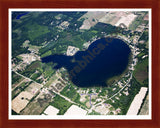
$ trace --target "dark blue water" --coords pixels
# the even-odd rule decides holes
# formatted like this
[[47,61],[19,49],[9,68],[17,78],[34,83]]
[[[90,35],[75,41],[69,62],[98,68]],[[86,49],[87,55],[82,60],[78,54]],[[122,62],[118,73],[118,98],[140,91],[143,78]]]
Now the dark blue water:
[[80,87],[102,86],[107,86],[105,81],[114,76],[116,76],[122,74],[127,67],[129,60],[129,56],[131,51],[129,47],[126,43],[119,39],[113,38],[102,38],[92,43],[86,51],[81,51],[77,52],[74,56],[58,55],[59,54],[53,55],[52,55],[42,58],[42,62],[46,63],[51,62],[58,64],[54,67],[54,69],[58,69],[62,67],[66,68],[68,71],[70,78],[71,81],[76,85]]
[[16,19],[19,19],[23,16],[28,14],[30,12],[26,12],[26,13],[21,14],[16,17]]

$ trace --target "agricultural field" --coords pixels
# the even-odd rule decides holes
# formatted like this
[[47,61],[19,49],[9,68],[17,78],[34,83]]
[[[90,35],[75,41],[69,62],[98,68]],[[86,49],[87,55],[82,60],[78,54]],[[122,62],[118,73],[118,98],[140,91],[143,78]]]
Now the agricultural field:
[[[143,102],[133,115],[147,115],[149,111],[149,94],[150,89],[149,82],[149,67],[150,69],[149,60],[150,59],[149,52],[150,47],[149,36],[150,29],[149,22],[149,11],[122,11],[46,11],[13,11],[11,15],[12,19],[11,32],[11,49],[12,49],[10,61],[11,65],[11,93],[12,105],[11,107],[12,115],[36,115],[43,116],[52,115],[57,116],[64,115],[66,116],[75,114],[74,109],[84,116],[87,115],[97,116],[106,115],[106,117],[113,115],[117,116],[122,115],[126,115],[134,99],[144,86],[147,90],[147,91],[142,98]],[[71,76],[74,74],[74,78]]]

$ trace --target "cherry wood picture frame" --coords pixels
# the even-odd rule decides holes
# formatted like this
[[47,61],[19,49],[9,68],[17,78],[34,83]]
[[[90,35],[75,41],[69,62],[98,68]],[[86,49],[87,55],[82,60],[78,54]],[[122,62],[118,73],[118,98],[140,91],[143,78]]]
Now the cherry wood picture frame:
[[[127,128],[134,127],[141,128],[139,127],[146,128],[159,128],[160,126],[160,81],[160,54],[159,50],[160,46],[160,32],[159,34],[160,26],[160,0],[132,0],[134,1],[126,0],[109,0],[111,1],[105,0],[31,0],[33,1],[25,0],[13,0],[15,1],[7,0],[0,0],[0,128],[59,128],[91,128],[89,127],[96,128],[103,128],[110,127]],[[8,38],[9,34],[9,25],[8,20],[9,8],[53,8],[51,9],[58,8],[102,8],[106,9],[123,8],[132,8],[130,9],[139,8],[148,8],[152,9],[152,27],[151,25],[152,31],[152,86],[152,120],[142,120],[144,119],[138,120],[99,120],[36,120],[38,119],[32,120],[9,120],[8,113],[9,98],[8,91],[9,80],[8,73],[9,63],[8,65],[9,53],[8,55],[9,42]]]

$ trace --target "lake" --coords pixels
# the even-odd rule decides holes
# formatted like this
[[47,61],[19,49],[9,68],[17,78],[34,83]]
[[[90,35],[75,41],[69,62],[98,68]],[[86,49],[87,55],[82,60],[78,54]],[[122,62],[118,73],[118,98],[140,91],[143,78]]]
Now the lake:
[[95,41],[89,46],[87,50],[83,51],[78,51],[74,56],[58,55],[59,54],[52,55],[42,58],[41,59],[43,63],[45,63],[52,62],[57,64],[54,68],[54,69],[58,69],[62,67],[64,67],[68,71],[70,78],[71,82],[73,83],[79,87],[83,87],[102,86],[107,86],[106,82],[108,79],[121,74],[124,72],[128,65],[130,53],[131,51],[128,45],[123,41],[119,39],[115,38],[107,37],[109,38],[102,38]]
[[23,13],[17,16],[16,19],[19,19],[23,16],[28,14],[30,12],[25,12],[27,13]]

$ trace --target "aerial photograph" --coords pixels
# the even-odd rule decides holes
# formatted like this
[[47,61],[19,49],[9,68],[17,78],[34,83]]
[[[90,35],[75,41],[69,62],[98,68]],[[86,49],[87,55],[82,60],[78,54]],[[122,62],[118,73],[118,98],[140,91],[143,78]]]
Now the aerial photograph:
[[86,117],[104,118],[120,116],[145,116],[150,115],[150,105],[151,99],[150,94],[151,90],[150,79],[150,47],[150,11],[146,9],[142,10],[126,9],[112,10],[106,9],[94,9],[83,10],[77,9],[70,10],[64,9],[51,10],[17,9],[11,9],[9,14],[10,18],[10,55],[9,62],[10,60],[9,103],[9,110],[10,116],[15,116],[20,118],[26,116],[36,115],[39,117],[65,117],[76,116],[77,118]]

